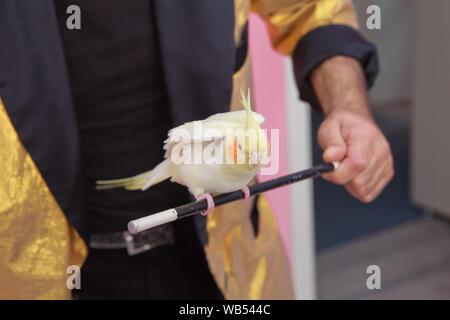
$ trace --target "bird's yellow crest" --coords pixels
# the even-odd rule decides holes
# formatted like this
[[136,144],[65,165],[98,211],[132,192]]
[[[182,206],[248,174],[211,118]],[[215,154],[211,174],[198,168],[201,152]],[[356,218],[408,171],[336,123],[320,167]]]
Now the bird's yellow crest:
[[247,113],[247,129],[248,129],[252,128],[257,130],[259,127],[254,119],[251,107],[251,96],[250,89],[248,89],[248,93],[246,97],[245,94],[244,90],[240,89],[241,97],[241,103],[246,111]]

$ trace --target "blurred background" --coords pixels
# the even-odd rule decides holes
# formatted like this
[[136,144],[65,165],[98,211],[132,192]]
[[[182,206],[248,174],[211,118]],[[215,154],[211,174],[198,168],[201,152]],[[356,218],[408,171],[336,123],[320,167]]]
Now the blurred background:
[[[450,0],[354,0],[359,15],[361,32],[378,46],[381,70],[375,86],[370,93],[370,101],[377,121],[390,143],[394,156],[396,176],[377,200],[370,204],[363,204],[352,198],[343,188],[335,186],[319,178],[290,187],[287,199],[280,191],[268,195],[275,210],[282,235],[291,260],[298,298],[317,299],[450,299],[450,142],[449,107],[450,43],[448,34],[450,30]],[[294,83],[289,59],[276,54],[271,49],[262,22],[254,15],[251,21],[250,46],[254,61],[254,79],[257,109],[263,113],[276,103],[285,119],[285,139],[280,152],[288,161],[281,165],[280,175],[290,171],[300,170],[321,162],[321,152],[315,136],[323,116],[297,100],[298,93]],[[381,29],[369,30],[366,26],[369,5],[377,5],[381,10]],[[369,290],[366,283],[368,277],[367,266],[378,265],[381,272],[381,289]],[[274,123],[268,118],[268,127],[279,127],[279,119]],[[271,102],[264,94],[271,87]]]

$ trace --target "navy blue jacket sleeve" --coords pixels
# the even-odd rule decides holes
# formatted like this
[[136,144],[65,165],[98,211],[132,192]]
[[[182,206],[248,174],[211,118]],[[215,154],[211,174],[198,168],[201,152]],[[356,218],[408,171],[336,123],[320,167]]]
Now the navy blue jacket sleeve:
[[320,111],[321,109],[320,105],[310,81],[310,75],[314,68],[327,59],[336,55],[342,55],[354,58],[360,62],[365,74],[368,88],[372,86],[378,73],[379,69],[377,50],[373,44],[364,39],[362,35],[355,29],[344,25],[326,25],[328,26],[319,27],[311,31],[300,40],[292,55],[293,61],[295,78],[299,89],[301,99],[307,102]]

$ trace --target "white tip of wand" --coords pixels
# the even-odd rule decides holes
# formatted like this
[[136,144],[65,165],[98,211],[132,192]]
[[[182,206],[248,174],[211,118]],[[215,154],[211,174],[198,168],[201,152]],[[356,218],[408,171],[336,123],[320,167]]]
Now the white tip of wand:
[[336,161],[332,162],[332,163],[334,167],[334,170],[337,170],[339,168],[340,164],[340,162],[339,161]]
[[142,231],[164,224],[175,220],[178,218],[177,213],[175,209],[169,209],[164,211],[144,217],[139,219],[133,220],[128,223],[128,230],[131,234],[135,234]]

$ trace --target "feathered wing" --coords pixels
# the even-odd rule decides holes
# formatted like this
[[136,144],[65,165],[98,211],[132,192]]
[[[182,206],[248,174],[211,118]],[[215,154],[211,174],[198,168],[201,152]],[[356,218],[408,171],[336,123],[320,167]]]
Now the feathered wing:
[[141,190],[145,190],[156,184],[157,184],[171,177],[172,177],[173,173],[172,171],[173,169],[173,165],[170,159],[167,159],[163,161],[153,169],[148,177],[147,181],[141,186]]
[[[168,134],[168,138],[164,142],[163,149],[166,151],[165,158],[169,157],[172,148],[179,143],[185,144],[209,142],[224,138],[228,129],[233,130],[239,128],[245,129],[248,124],[248,119],[249,114],[253,115],[251,122],[258,125],[262,124],[265,120],[262,115],[252,111],[249,109],[241,110],[215,114],[201,121],[192,121],[171,129]],[[201,125],[202,131],[202,135],[196,135],[195,130],[195,125]],[[187,137],[187,140],[183,140],[183,137]]]
[[[228,130],[232,130],[243,126],[244,121],[239,122],[235,121],[236,115],[229,115],[229,113],[216,114],[206,119],[199,121],[192,121],[171,129],[168,134],[168,138],[164,142],[163,149],[166,151],[164,157],[166,158],[170,158],[171,152],[174,147],[179,144],[187,146],[198,143],[206,143],[220,140],[224,138]],[[201,130],[201,134],[195,132],[197,124]],[[240,116],[245,116],[242,112]]]

